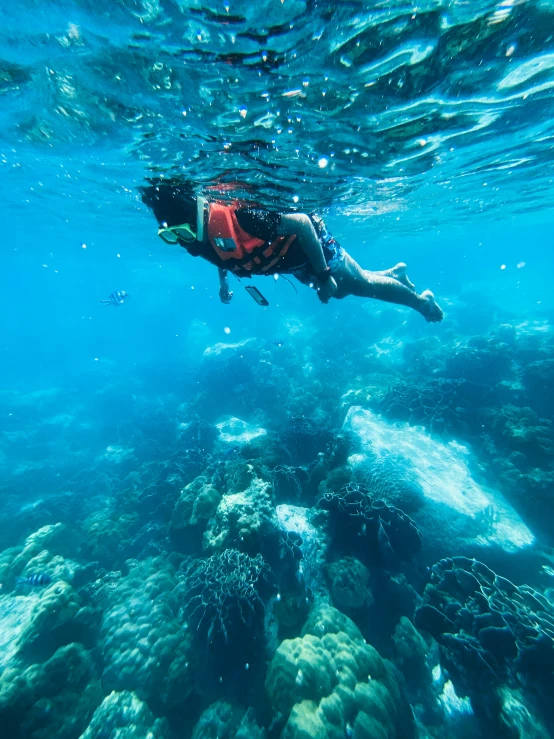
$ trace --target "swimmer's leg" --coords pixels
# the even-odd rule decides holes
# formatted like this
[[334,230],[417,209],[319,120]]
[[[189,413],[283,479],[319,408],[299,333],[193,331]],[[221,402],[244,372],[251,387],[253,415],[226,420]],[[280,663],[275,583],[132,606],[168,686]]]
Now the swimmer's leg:
[[373,274],[380,275],[386,277],[390,277],[401,283],[411,290],[415,292],[415,285],[412,283],[407,274],[407,265],[401,262],[394,267],[390,269],[382,271],[372,271]]
[[428,289],[419,295],[413,290],[392,276],[377,273],[362,269],[348,253],[338,269],[333,275],[339,288],[333,297],[341,299],[350,295],[375,299],[409,307],[417,311],[429,322],[440,322],[443,318],[443,312],[435,301],[432,293]]

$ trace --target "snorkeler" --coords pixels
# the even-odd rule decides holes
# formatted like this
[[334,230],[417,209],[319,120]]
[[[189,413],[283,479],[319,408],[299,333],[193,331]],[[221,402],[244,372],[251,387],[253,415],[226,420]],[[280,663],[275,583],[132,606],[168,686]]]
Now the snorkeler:
[[[443,313],[430,290],[418,294],[407,276],[405,263],[400,263],[388,270],[375,272],[363,269],[328,232],[322,219],[314,214],[272,212],[259,207],[196,197],[186,185],[157,181],[142,189],[142,201],[151,208],[159,223],[158,235],[167,243],[183,246],[193,256],[200,256],[219,268],[219,295],[222,303],[230,303],[233,294],[229,288],[228,271],[240,278],[255,275],[291,274],[303,283],[316,288],[319,299],[326,304],[330,298],[342,299],[350,295],[374,299],[406,306],[416,310],[429,322],[441,322]],[[268,304],[256,288],[249,289],[261,305]]]

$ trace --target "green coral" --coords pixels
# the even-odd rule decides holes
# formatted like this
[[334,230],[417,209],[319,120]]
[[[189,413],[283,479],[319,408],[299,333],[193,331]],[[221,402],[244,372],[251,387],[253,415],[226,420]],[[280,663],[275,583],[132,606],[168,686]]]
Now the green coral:
[[119,551],[124,548],[125,542],[130,540],[140,527],[140,518],[138,512],[116,514],[112,511],[103,509],[89,516],[83,523],[83,528],[85,535],[84,547],[88,549],[90,558],[99,560],[108,567],[112,567]]
[[373,604],[373,596],[369,587],[370,572],[358,559],[351,557],[345,557],[331,563],[327,568],[328,575],[331,582],[331,593],[333,600],[337,606],[350,610],[358,609]]
[[4,584],[9,583],[15,585],[15,581],[18,576],[25,576],[36,573],[44,573],[50,575],[53,580],[70,580],[77,568],[77,564],[71,560],[66,558],[70,551],[75,551],[76,545],[73,536],[63,524],[59,523],[45,526],[28,536],[23,545],[4,550],[0,555],[0,581]]
[[221,496],[215,487],[211,485],[206,477],[200,476],[186,486],[181,491],[176,503],[172,514],[170,526],[175,531],[183,530],[201,523],[207,522],[216,512]]
[[409,696],[412,705],[417,704],[421,707],[426,722],[433,724],[437,722],[439,713],[439,704],[437,698],[437,685],[433,679],[432,670],[432,664],[439,664],[439,658],[437,646],[430,637],[426,640],[407,617],[401,616],[392,638],[395,653],[394,658],[395,663],[406,679],[407,690],[411,690]]
[[119,691],[135,690],[141,699],[149,699],[155,696],[167,705],[176,705],[185,700],[193,690],[193,678],[195,667],[191,651],[191,635],[185,628],[180,615],[181,601],[178,584],[172,567],[162,558],[151,558],[136,565],[120,582],[110,597],[110,607],[105,612],[102,624],[102,651],[105,665],[102,677],[103,684],[107,689]]
[[533,712],[533,707],[526,696],[513,687],[501,686],[497,692],[502,705],[499,716],[500,722],[507,735],[516,739],[547,739],[552,736],[549,730]]
[[93,611],[88,607],[82,607],[81,601],[78,595],[68,583],[62,581],[54,583],[41,593],[32,606],[25,629],[20,634],[17,644],[18,651],[31,655],[37,652],[43,654],[46,647],[57,646],[73,641],[89,641],[95,626],[95,617]]
[[127,691],[118,692],[112,691],[102,702],[95,712],[89,725],[85,732],[81,735],[80,739],[140,739],[167,739],[169,735],[169,730],[165,719],[156,718],[145,703],[140,700],[136,693]]
[[406,702],[401,693],[391,665],[380,657],[377,651],[365,642],[360,632],[353,622],[334,608],[324,605],[314,611],[304,626],[302,637],[283,641],[269,666],[266,681],[266,690],[273,710],[288,717],[281,739],[343,739],[346,735],[358,739],[406,739],[413,734]]
[[393,641],[399,660],[402,664],[414,662],[419,664],[425,661],[429,648],[423,637],[417,630],[409,619],[403,616],[398,623],[393,636]]
[[246,710],[224,701],[217,701],[206,709],[200,717],[192,732],[192,739],[262,739],[266,736],[265,731],[257,725],[254,710],[250,708]]
[[499,442],[504,446],[513,451],[522,453],[528,457],[531,463],[540,463],[544,461],[551,460],[554,453],[554,437],[550,421],[539,418],[535,412],[529,408],[507,404],[498,409],[490,409],[487,414],[490,428],[500,437]]
[[101,699],[100,685],[94,674],[94,664],[89,652],[79,644],[73,643],[58,649],[45,663],[26,665],[21,659],[12,659],[9,666],[3,670],[0,685],[0,723],[5,737],[27,736],[36,739],[48,739],[55,736],[59,739],[72,739],[85,728],[87,717]]

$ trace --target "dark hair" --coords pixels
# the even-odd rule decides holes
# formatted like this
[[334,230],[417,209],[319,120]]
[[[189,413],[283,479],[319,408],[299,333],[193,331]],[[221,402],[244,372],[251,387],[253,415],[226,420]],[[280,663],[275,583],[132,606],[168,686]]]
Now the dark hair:
[[152,211],[160,224],[165,223],[170,227],[187,223],[196,229],[197,213],[196,197],[192,188],[182,184],[175,184],[158,180],[153,182],[149,185],[140,189],[142,200]]

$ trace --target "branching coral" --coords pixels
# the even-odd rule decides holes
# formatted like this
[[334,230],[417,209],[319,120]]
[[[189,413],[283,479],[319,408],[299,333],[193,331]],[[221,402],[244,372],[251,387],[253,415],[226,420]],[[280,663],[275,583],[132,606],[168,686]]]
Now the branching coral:
[[302,468],[297,468],[287,465],[281,464],[274,467],[271,471],[271,477],[276,497],[280,500],[291,500],[298,501],[302,494],[302,479],[306,479],[307,475]]
[[473,382],[485,384],[494,384],[509,374],[511,359],[511,350],[508,345],[493,338],[474,336],[467,343],[456,346],[451,353],[447,360],[446,369],[448,375],[453,378],[462,378]]
[[319,506],[331,511],[331,526],[335,543],[338,548],[356,553],[361,557],[377,557],[389,564],[410,558],[420,550],[422,542],[421,536],[413,520],[400,510],[381,501],[372,499],[368,488],[361,484],[349,483],[337,492],[327,491],[318,501]]
[[400,381],[391,386],[387,392],[372,403],[377,409],[390,417],[405,420],[414,425],[419,424],[426,426],[429,430],[438,433],[455,431],[465,433],[475,425],[479,426],[479,414],[474,411],[487,404],[491,398],[491,391],[487,386],[460,379],[440,379],[412,382]]
[[307,417],[301,416],[290,419],[286,427],[281,434],[281,438],[283,442],[290,454],[294,464],[307,464],[313,461],[317,458],[318,454],[325,453],[327,446],[332,441],[332,435],[329,430],[315,423]]
[[261,555],[251,557],[234,549],[228,549],[219,554],[215,554],[206,559],[192,561],[187,568],[185,574],[185,613],[197,630],[206,635],[209,643],[216,641],[221,635],[226,645],[238,633],[244,635],[250,630],[254,635],[258,633],[263,621],[265,611],[264,596],[267,588],[270,571]]
[[496,574],[482,563],[462,557],[441,560],[432,568],[431,583],[425,587],[424,604],[419,607],[415,615],[416,626],[427,631],[439,641],[451,668],[456,674],[464,689],[478,701],[482,701],[492,678],[495,684],[509,676],[513,679],[518,675],[525,686],[535,693],[551,695],[554,688],[554,605],[544,596],[527,585],[517,586]]
[[525,455],[526,461],[537,464],[550,462],[554,457],[554,434],[551,427],[551,422],[538,417],[536,413],[529,408],[523,408],[508,404],[498,409],[490,409],[487,414],[488,426],[494,433],[499,448],[519,452]]

